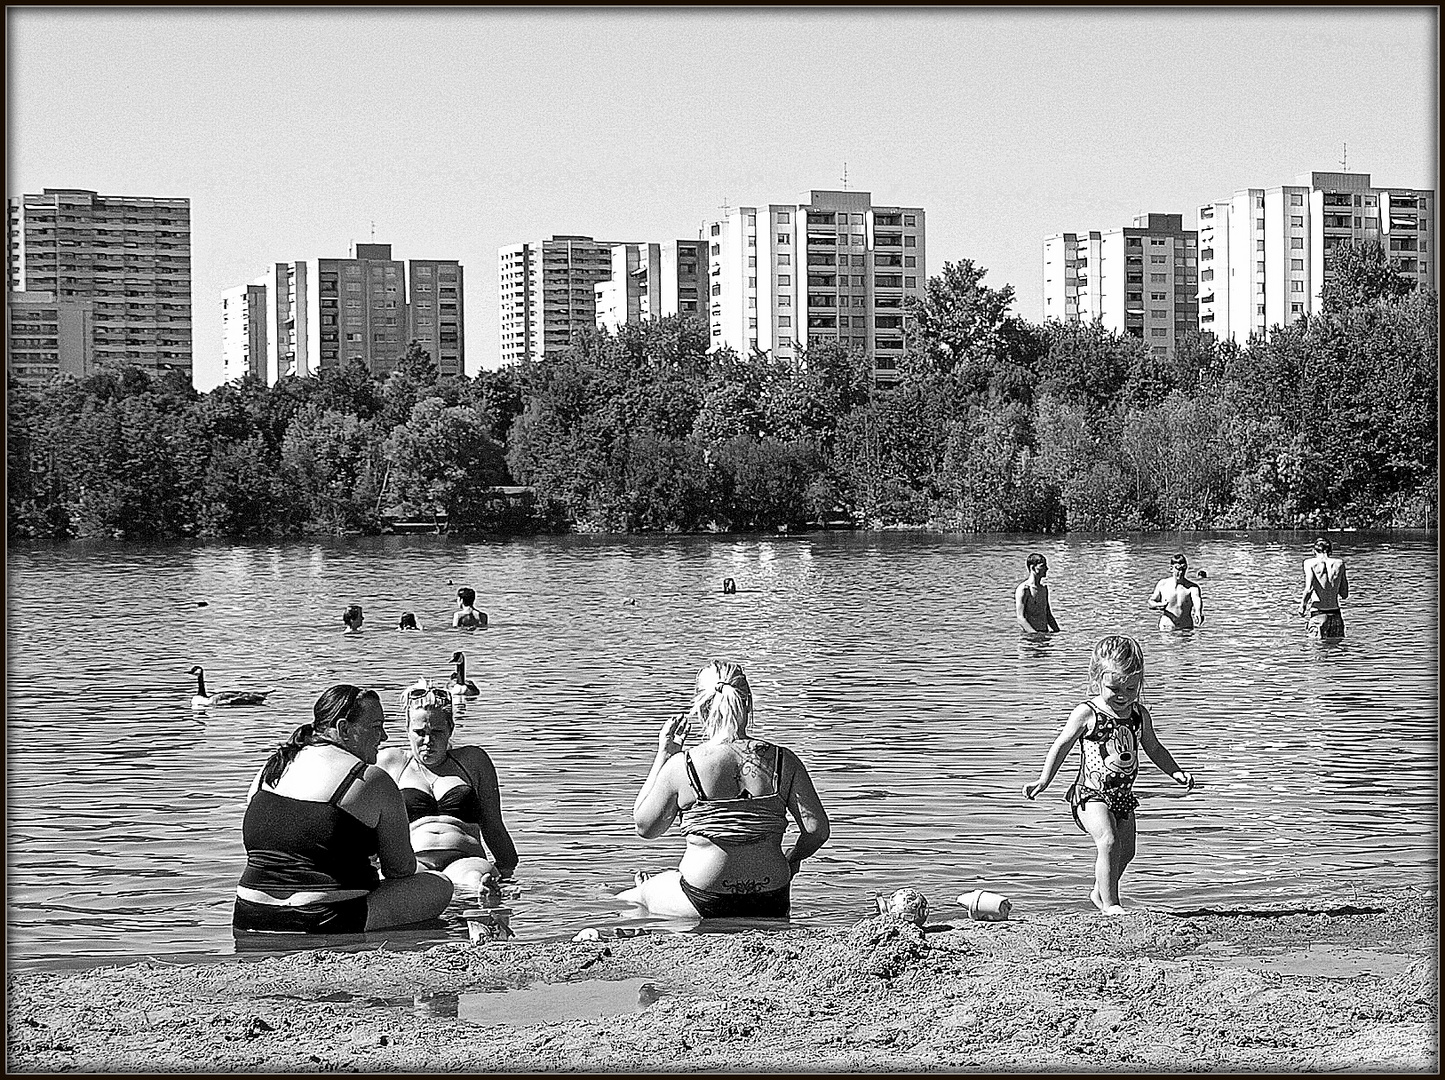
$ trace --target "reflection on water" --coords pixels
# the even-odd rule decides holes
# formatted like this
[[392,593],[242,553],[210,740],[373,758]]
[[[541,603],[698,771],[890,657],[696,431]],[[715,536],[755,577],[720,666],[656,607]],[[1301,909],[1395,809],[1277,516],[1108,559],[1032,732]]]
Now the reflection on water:
[[[511,921],[519,939],[570,939],[578,930],[637,918],[614,897],[638,869],[675,867],[682,841],[637,838],[629,814],[664,718],[686,706],[695,670],[713,655],[741,661],[754,684],[757,734],[795,747],[808,765],[833,820],[832,840],[794,882],[794,923],[842,925],[868,915],[874,894],[916,885],[948,920],[952,897],[982,887],[1010,897],[1016,918],[1043,908],[1087,908],[1092,856],[1061,798],[1071,765],[1035,804],[1020,797],[1070,708],[1083,698],[1091,640],[1114,630],[1137,634],[1147,651],[1147,696],[1162,738],[1200,785],[1189,797],[1146,763],[1141,778],[1140,854],[1124,880],[1125,900],[1168,907],[1245,906],[1280,896],[1310,897],[1352,881],[1369,888],[1435,882],[1438,615],[1434,534],[1338,542],[1351,570],[1346,639],[1325,645],[1307,638],[1296,612],[1306,536],[1235,535],[1121,540],[828,534],[787,538],[557,538],[493,543],[418,536],[277,545],[76,545],[9,552],[8,786],[9,959],[23,963],[111,963],[147,955],[230,954],[232,892],[244,858],[239,832],[246,788],[267,753],[304,719],[324,686],[346,680],[378,688],[390,711],[397,690],[423,675],[446,682],[457,647],[483,693],[458,717],[458,738],[483,744],[497,764],[525,891]],[[1193,634],[1163,634],[1145,602],[1179,546],[1206,568],[1206,624]],[[1046,554],[1057,637],[1022,636],[1013,620],[1013,594],[1030,550]],[[275,687],[260,708],[191,710],[194,663],[206,666],[209,689]],[[357,949],[466,939],[460,897],[438,927],[367,936]],[[447,630],[456,585],[474,585],[492,626],[472,633]],[[366,607],[366,631],[344,638],[339,613],[352,601]],[[392,630],[401,610],[415,610],[425,632]]]

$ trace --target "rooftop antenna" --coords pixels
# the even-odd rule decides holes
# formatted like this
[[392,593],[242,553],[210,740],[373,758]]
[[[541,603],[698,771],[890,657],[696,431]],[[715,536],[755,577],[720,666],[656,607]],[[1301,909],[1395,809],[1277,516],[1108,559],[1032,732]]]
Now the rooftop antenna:
[[1342,153],[1341,166],[1343,171],[1348,171],[1347,158],[1347,143],[1342,143]]
[[848,191],[847,166],[846,161],[843,164],[843,169],[842,182],[844,191]]
[[370,239],[374,244],[375,236],[375,223],[373,219],[370,223]]
[[730,213],[731,209],[729,204],[729,200],[725,197],[724,203],[720,205],[725,217]]

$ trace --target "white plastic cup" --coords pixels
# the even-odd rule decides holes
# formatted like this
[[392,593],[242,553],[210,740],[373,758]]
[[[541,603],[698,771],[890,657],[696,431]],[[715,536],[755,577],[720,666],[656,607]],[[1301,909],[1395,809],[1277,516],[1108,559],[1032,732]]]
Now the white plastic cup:
[[512,912],[510,908],[500,908],[486,909],[469,909],[461,913],[467,922],[469,937],[473,943],[501,940],[515,936],[508,925]]
[[957,901],[967,909],[969,918],[975,921],[1004,921],[1008,919],[1011,903],[1008,899],[999,894],[983,890],[975,890],[958,896]]

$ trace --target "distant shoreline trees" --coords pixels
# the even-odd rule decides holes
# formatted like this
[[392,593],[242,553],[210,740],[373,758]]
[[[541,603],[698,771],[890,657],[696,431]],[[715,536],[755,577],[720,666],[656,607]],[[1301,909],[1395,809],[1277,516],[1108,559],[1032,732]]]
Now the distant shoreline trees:
[[[1189,334],[1168,361],[1155,358],[1143,341],[1088,324],[1032,324],[1009,313],[1013,289],[984,286],[985,271],[967,259],[944,266],[912,309],[907,347],[894,387],[875,390],[867,360],[833,343],[809,349],[797,365],[710,348],[705,325],[676,317],[581,334],[559,358],[464,377],[442,376],[418,345],[384,382],[358,364],[268,386],[250,377],[200,395],[184,376],[151,377],[135,369],[108,370],[83,380],[60,375],[38,391],[10,381],[6,410],[9,538],[269,537],[380,531],[386,512],[422,516],[445,512],[450,529],[642,532],[766,531],[840,518],[866,528],[914,527],[973,532],[1243,528],[1435,527],[1437,523],[1438,302],[1395,272],[1377,245],[1338,248],[1320,312],[1240,346]],[[494,496],[507,483],[535,489],[535,511],[522,522]]]

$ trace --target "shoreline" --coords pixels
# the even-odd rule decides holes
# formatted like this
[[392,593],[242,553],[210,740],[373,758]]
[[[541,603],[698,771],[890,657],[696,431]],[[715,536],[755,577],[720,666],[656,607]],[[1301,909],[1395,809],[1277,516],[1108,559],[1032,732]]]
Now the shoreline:
[[1023,914],[1003,923],[939,922],[920,929],[887,915],[841,929],[748,930],[731,934],[647,934],[585,942],[444,944],[421,951],[306,952],[274,957],[176,965],[152,961],[80,971],[18,970],[7,974],[7,1065],[11,1071],[711,1071],[912,1071],[953,1068],[994,1071],[1435,1071],[1439,1063],[1438,896],[1405,889],[1373,896],[1323,897],[1313,904],[1141,912],[1117,918],[1071,913]]

